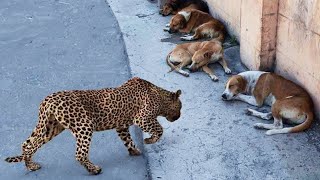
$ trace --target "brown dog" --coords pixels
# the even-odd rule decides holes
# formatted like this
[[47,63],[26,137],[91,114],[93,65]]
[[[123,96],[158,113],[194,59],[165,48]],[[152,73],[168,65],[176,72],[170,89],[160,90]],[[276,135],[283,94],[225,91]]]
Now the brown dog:
[[177,14],[171,18],[170,22],[164,30],[169,32],[170,33],[180,32],[183,33],[189,33],[194,32],[194,35],[190,36],[187,35],[183,37],[180,38],[183,40],[188,40],[186,41],[195,40],[207,37],[212,38],[216,38],[220,41],[223,42],[225,37],[226,29],[225,31],[225,26],[219,21],[211,16],[207,13],[202,12],[198,10],[192,10],[190,11],[181,11]]
[[204,1],[200,0],[170,0],[166,3],[165,3],[162,9],[158,12],[164,16],[167,16],[171,14],[175,15],[176,14],[180,11],[183,10],[187,10],[196,9],[204,12],[209,13],[209,9],[207,5]]
[[[218,77],[214,73],[208,66],[211,63],[219,62],[223,66],[225,73],[230,74],[231,70],[228,68],[227,63],[224,58],[222,43],[219,41],[214,39],[210,41],[187,43],[178,45],[174,48],[172,52],[169,53],[166,59],[167,63],[172,69],[170,72],[173,70],[185,76],[189,76],[189,73],[183,70],[186,66],[191,65],[188,67],[191,71],[195,71],[201,69],[209,75],[213,81],[217,81]],[[173,64],[179,64],[176,66]]]
[[[258,71],[247,71],[231,77],[226,84],[226,88],[222,96],[223,100],[240,100],[252,105],[260,107],[264,104],[271,106],[271,112],[267,113],[263,113],[252,109],[248,109],[249,116],[250,115],[256,116],[268,120],[274,118],[273,124],[256,123],[253,127],[267,129],[269,130],[265,133],[268,135],[283,133],[291,133],[303,131],[311,126],[314,117],[313,110],[313,102],[307,91],[298,85],[280,76],[273,73]],[[293,127],[283,128],[283,120],[288,120],[290,123],[299,124]]]

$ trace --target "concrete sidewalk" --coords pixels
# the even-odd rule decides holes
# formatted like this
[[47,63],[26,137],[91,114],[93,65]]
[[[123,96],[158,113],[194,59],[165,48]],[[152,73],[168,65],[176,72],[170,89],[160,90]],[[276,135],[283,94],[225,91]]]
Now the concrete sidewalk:
[[[180,179],[320,179],[320,147],[319,126],[315,125],[312,129],[304,133],[268,136],[264,135],[265,131],[254,129],[253,124],[262,120],[245,115],[245,110],[249,105],[239,102],[223,102],[220,97],[224,89],[224,83],[228,77],[224,73],[219,65],[212,66],[219,78],[220,82],[212,82],[206,74],[202,72],[192,73],[188,79],[176,73],[166,73],[169,69],[165,62],[165,57],[176,44],[170,42],[172,37],[161,29],[168,23],[170,17],[163,17],[158,14],[158,8],[155,4],[145,0],[107,0],[114,12],[124,36],[133,76],[138,76],[146,79],[158,85],[173,91],[181,88],[183,93],[181,98],[183,102],[182,116],[178,121],[171,123],[160,117],[160,122],[164,128],[164,135],[158,143],[151,145],[145,145],[146,153],[148,157],[150,174],[153,179],[175,180]],[[232,47],[225,51],[226,58],[235,74],[244,70],[239,61],[239,47]]]

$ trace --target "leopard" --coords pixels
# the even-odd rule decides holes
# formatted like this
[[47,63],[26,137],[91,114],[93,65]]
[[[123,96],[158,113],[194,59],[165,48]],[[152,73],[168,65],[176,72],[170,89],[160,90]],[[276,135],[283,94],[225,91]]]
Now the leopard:
[[90,143],[92,138],[93,132],[115,129],[118,135],[131,156],[138,156],[142,152],[137,148],[132,139],[128,128],[133,125],[137,126],[144,132],[151,135],[143,140],[145,144],[151,144],[157,142],[163,134],[163,128],[157,120],[158,115],[164,117],[170,122],[173,122],[180,118],[182,105],[180,100],[181,90],[173,92],[164,89],[138,77],[134,77],[118,87],[93,90],[77,90],[61,91],[51,94],[41,101],[39,108],[38,122],[31,134],[21,146],[22,150],[22,154],[18,156],[5,158],[5,162],[25,162],[26,168],[30,171],[35,171],[41,168],[40,164],[33,161],[32,157],[40,147],[46,143],[66,129],[70,130],[73,135],[76,139],[76,148],[75,159],[91,174],[96,175],[102,173],[102,168],[94,164],[90,161],[88,156]]

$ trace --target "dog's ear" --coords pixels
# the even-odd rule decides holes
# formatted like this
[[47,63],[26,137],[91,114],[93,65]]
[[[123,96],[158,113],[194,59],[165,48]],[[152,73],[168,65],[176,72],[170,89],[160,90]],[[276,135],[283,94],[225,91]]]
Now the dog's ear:
[[213,56],[213,51],[208,51],[204,53],[204,57],[207,58],[211,58],[212,54]]
[[185,11],[181,11],[177,13],[181,15],[183,16],[184,16],[184,17],[186,21],[187,22],[188,22],[191,16],[191,12],[189,11],[190,12]]
[[239,86],[239,90],[242,92],[245,92],[247,86],[247,82],[242,76],[238,75],[236,75],[236,79],[237,79],[239,85],[237,86]]

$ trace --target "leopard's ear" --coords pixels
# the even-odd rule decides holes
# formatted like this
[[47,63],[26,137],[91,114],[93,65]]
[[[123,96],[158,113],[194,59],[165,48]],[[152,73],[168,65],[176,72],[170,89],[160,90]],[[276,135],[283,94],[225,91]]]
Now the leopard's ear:
[[181,94],[181,90],[178,90],[174,93],[172,93],[172,98],[173,100],[177,100]]
[[178,89],[176,93],[175,93],[178,98],[181,94],[181,90],[179,88],[179,91]]

